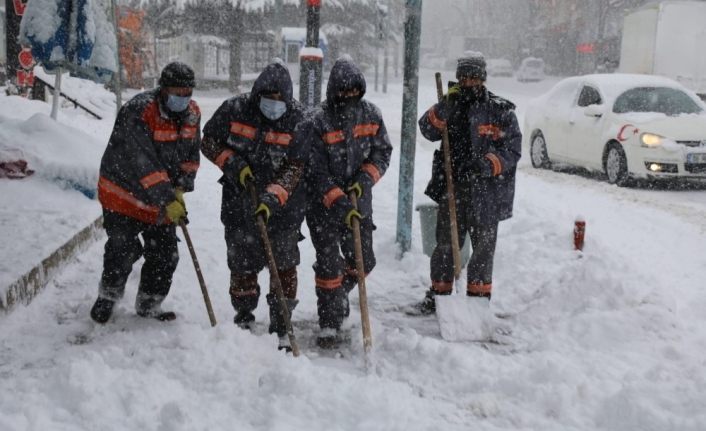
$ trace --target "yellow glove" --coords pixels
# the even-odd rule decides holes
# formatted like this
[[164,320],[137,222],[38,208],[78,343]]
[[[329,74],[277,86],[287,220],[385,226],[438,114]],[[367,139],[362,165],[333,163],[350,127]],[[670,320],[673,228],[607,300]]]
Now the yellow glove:
[[354,191],[355,191],[357,199],[361,197],[363,193],[363,190],[360,182],[355,181],[357,182],[354,183],[346,189],[347,192]]
[[448,92],[446,98],[447,100],[454,99],[460,95],[461,88],[459,84],[455,84],[448,89]]
[[239,181],[241,185],[241,186],[245,188],[247,186],[247,182],[254,179],[254,176],[250,167],[246,166],[240,171],[239,176]]
[[346,215],[345,218],[345,222],[348,228],[351,229],[353,228],[352,222],[354,217],[358,219],[358,220],[362,219],[362,216],[359,211],[355,209],[351,209]]
[[260,203],[255,212],[255,216],[262,215],[264,219],[265,224],[266,223],[267,223],[271,213],[270,208],[264,203]]
[[179,187],[178,186],[175,190],[176,201],[180,202],[185,208],[184,193],[185,193],[184,190]]
[[172,223],[178,224],[186,218],[186,210],[184,206],[177,200],[175,200],[166,206],[166,212],[167,216]]

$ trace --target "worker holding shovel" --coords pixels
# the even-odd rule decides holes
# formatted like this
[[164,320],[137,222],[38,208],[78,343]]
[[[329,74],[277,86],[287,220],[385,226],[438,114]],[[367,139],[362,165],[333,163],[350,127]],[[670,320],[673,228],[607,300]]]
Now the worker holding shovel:
[[[453,267],[455,262],[453,242],[460,248],[466,233],[470,233],[472,253],[467,269],[467,296],[491,298],[494,253],[497,239],[498,222],[512,217],[516,166],[521,154],[521,134],[512,103],[490,92],[486,87],[486,64],[482,54],[470,52],[458,61],[456,76],[458,82],[449,83],[448,93],[436,104],[423,114],[419,121],[420,130],[427,139],[438,142],[447,133],[450,164],[450,179],[444,168],[444,152],[441,148],[435,152],[432,168],[432,177],[424,193],[439,204],[436,231],[437,244],[431,258],[430,269],[431,287],[417,309],[423,314],[436,313],[435,296],[452,294],[454,277],[461,271]],[[458,240],[452,241],[452,229],[455,225]],[[449,185],[452,191],[450,200]]]

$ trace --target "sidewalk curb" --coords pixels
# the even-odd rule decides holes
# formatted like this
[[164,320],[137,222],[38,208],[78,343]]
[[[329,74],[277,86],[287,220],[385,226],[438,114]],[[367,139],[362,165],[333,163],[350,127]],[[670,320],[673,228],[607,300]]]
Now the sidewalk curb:
[[0,313],[9,313],[19,302],[27,306],[64,266],[77,255],[98,239],[101,234],[102,224],[102,215],[75,235],[35,267],[11,284],[4,295],[0,296]]

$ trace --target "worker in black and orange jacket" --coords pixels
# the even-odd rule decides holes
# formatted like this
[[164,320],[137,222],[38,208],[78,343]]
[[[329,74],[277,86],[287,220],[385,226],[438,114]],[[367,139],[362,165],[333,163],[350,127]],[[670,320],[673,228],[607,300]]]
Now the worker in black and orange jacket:
[[[176,225],[187,220],[183,193],[192,191],[200,157],[200,113],[198,105],[191,98],[195,83],[193,70],[185,64],[176,62],[168,65],[163,69],[157,89],[139,94],[123,106],[119,111],[110,140],[101,161],[98,195],[103,209],[103,221],[108,237],[105,247],[104,262],[98,297],[91,311],[91,318],[98,323],[108,322],[116,302],[123,296],[126,282],[134,264],[141,256],[145,256],[135,306],[138,315],[173,321],[175,313],[162,311],[161,304],[169,291],[178,260]],[[138,235],[142,235],[143,243],[139,240]]]
[[[266,66],[255,81],[251,92],[230,98],[221,105],[205,126],[202,147],[203,154],[221,169],[223,174],[219,181],[222,186],[221,220],[224,225],[228,264],[231,274],[229,293],[235,312],[234,323],[245,329],[251,328],[255,319],[254,313],[260,297],[258,274],[267,264],[263,243],[256,225],[255,214],[262,215],[267,224],[267,230],[288,310],[291,314],[297,303],[297,267],[300,262],[298,243],[301,238],[300,228],[305,215],[307,195],[303,180],[310,151],[308,142],[295,140],[296,130],[304,117],[303,107],[293,96],[293,85],[288,69],[281,60],[276,60]],[[266,296],[270,314],[269,332],[279,335],[279,349],[290,350],[282,308],[273,287],[270,283],[270,291]],[[248,189],[252,183],[258,195],[258,203],[252,202]]]
[[[424,137],[431,141],[441,141],[444,128],[448,131],[452,176],[455,190],[456,210],[456,224],[461,248],[467,232],[470,236],[472,252],[467,268],[467,296],[491,299],[493,267],[499,222],[512,216],[515,187],[516,166],[521,156],[521,135],[514,109],[513,103],[490,92],[485,85],[487,75],[485,58],[480,53],[468,52],[466,56],[458,59],[456,74],[458,82],[449,83],[449,91],[441,101],[428,109],[419,120],[419,128]],[[453,252],[451,242],[451,223],[442,150],[441,148],[434,153],[431,178],[424,193],[439,204],[436,231],[436,244],[430,262],[431,285],[424,298],[416,307],[421,314],[436,313],[436,295],[449,295],[453,292],[454,276]]]
[[[302,127],[301,139],[311,142],[310,180],[311,190],[306,219],[316,253],[314,268],[320,331],[316,342],[322,348],[334,348],[345,339],[339,332],[344,319],[350,312],[348,294],[357,284],[357,279],[352,228],[352,218],[359,218],[364,271],[367,275],[376,265],[373,247],[373,187],[385,173],[390,163],[392,147],[379,107],[364,99],[366,83],[362,72],[348,55],[336,60],[331,70],[326,93],[327,98]],[[357,210],[353,205],[348,196],[353,190],[357,196]]]

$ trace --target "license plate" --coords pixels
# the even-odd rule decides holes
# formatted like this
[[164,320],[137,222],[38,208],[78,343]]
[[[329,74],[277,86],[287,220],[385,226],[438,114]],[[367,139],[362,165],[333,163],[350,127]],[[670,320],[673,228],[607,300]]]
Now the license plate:
[[699,164],[702,163],[706,163],[706,153],[691,153],[687,154],[687,163],[695,163]]

